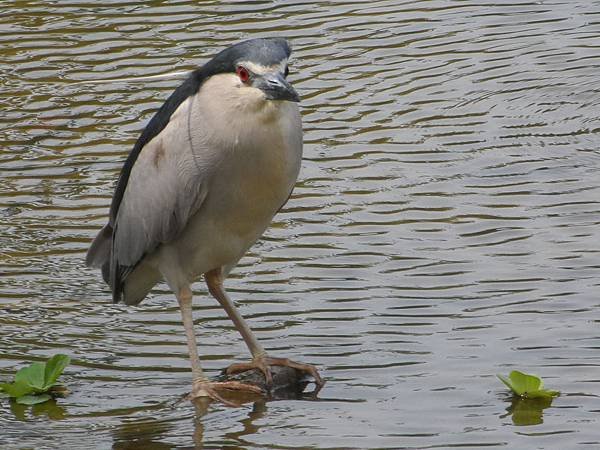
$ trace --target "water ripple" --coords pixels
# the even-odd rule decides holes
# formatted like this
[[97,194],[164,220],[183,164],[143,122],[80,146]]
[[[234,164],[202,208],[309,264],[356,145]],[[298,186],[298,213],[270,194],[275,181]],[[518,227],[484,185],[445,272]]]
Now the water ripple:
[[[230,1],[151,3],[132,0],[38,2],[7,0],[0,11],[1,85],[0,184],[0,378],[5,379],[25,361],[40,360],[60,351],[73,356],[64,380],[74,394],[56,405],[27,412],[14,406],[0,410],[2,448],[48,448],[50,441],[67,448],[143,446],[153,448],[204,446],[208,448],[415,448],[482,447],[590,448],[598,445],[597,304],[600,245],[598,106],[600,28],[596,1],[463,1]],[[231,41],[266,35],[287,35],[294,44],[291,79],[303,96],[305,151],[301,177],[291,200],[227,282],[231,293],[266,347],[274,353],[318,364],[329,381],[319,401],[256,403],[252,410],[215,407],[200,423],[188,405],[176,402],[188,390],[189,370],[179,313],[171,293],[162,284],[140,308],[112,305],[98,274],[83,267],[83,253],[105,219],[118,169],[143,126],[182,78],[119,80],[189,70]],[[198,283],[195,317],[203,362],[211,375],[248,352],[223,311]],[[521,429],[494,375],[515,368],[538,373],[564,393],[536,426]]]

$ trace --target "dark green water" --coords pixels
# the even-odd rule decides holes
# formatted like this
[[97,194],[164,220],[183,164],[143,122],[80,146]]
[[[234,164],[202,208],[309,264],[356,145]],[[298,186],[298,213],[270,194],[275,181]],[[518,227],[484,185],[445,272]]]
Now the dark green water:
[[[20,409],[0,399],[0,448],[134,449],[193,448],[433,448],[600,449],[600,91],[600,2],[591,0],[519,1],[207,1],[142,2],[0,1],[0,380],[6,380],[23,364],[61,352],[74,358],[63,379],[73,392],[55,405]],[[82,81],[146,76],[191,69],[225,46],[242,38],[278,35],[290,37],[296,50],[290,77],[302,96],[306,146],[301,178],[287,207],[226,283],[230,292],[270,353],[317,364],[328,381],[318,401],[278,401],[231,409],[216,404],[200,419],[189,402],[177,402],[189,389],[189,370],[183,330],[175,300],[163,285],[137,309],[112,304],[98,273],[84,268],[83,257],[92,237],[105,221],[113,185],[122,161],[148,119],[181,80],[169,79],[89,84]],[[246,346],[200,282],[196,287],[196,326],[204,365],[212,376],[231,362],[247,359]],[[543,376],[548,386],[564,393],[548,407],[513,404],[495,375],[517,368]]]

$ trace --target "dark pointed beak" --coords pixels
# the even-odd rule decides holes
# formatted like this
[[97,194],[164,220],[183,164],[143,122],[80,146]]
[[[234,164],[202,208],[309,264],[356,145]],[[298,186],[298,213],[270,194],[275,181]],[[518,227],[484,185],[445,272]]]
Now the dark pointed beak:
[[263,91],[269,100],[281,100],[286,101],[299,102],[300,100],[298,93],[284,77],[282,73],[268,73],[261,77],[260,77],[256,87],[257,87]]

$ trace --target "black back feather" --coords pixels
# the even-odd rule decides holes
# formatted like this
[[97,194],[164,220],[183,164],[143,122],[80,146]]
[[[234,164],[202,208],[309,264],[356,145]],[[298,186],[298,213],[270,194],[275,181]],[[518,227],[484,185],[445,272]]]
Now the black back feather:
[[[169,122],[172,115],[185,100],[198,92],[205,81],[212,76],[221,73],[235,72],[238,63],[242,61],[250,61],[265,66],[276,65],[291,55],[291,48],[287,40],[280,38],[268,38],[266,39],[254,39],[241,42],[223,50],[203,66],[193,71],[190,75],[169,97],[149,122],[134,145],[125,162],[120,174],[110,208],[109,225],[114,236],[118,229],[117,218],[119,208],[124,197],[125,192],[132,169],[140,153],[146,144],[159,135]],[[135,267],[121,266],[111,258],[102,268],[103,275],[112,287],[113,300],[116,304],[121,298],[124,279]]]

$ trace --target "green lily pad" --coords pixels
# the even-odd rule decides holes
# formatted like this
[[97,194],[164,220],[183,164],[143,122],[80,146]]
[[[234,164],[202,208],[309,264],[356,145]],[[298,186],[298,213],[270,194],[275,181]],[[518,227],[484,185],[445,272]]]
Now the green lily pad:
[[53,397],[50,394],[55,386],[58,378],[70,362],[70,358],[66,355],[58,354],[49,359],[47,362],[36,362],[29,365],[18,370],[13,383],[0,383],[0,391],[17,400],[17,403],[25,405],[32,405],[44,402]]
[[516,395],[523,398],[551,398],[559,395],[559,391],[548,390],[544,389],[544,384],[542,379],[534,375],[521,372],[515,370],[510,373],[508,378],[498,374],[497,377]]
[[17,398],[16,401],[17,403],[25,405],[32,405],[45,402],[51,399],[52,397],[48,394],[41,394],[39,395],[25,395]]
[[15,383],[25,383],[35,390],[40,392],[44,390],[45,378],[45,363],[39,362],[35,362],[28,366],[22,368],[16,373],[15,378]]
[[70,362],[70,357],[66,355],[61,354],[57,354],[48,360],[45,367],[44,376],[44,390],[47,390],[54,386],[58,378],[63,372],[66,367]]
[[0,384],[0,389],[5,393],[11,397],[17,398],[34,392],[34,389],[27,383],[23,381],[18,382],[10,383],[4,383]]

